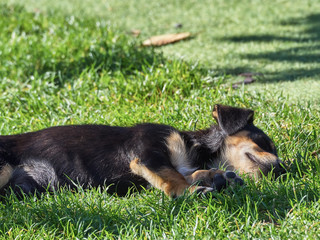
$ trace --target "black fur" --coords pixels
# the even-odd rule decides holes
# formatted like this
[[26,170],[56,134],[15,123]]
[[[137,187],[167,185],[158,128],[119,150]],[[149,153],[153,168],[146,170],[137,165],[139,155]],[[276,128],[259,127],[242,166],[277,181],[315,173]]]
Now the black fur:
[[248,124],[252,124],[253,122],[253,117],[254,113],[253,110],[249,109],[240,108],[236,108],[228,106],[219,105],[215,105],[215,110],[217,113],[217,119],[216,119],[220,127],[226,135],[231,135],[237,132],[242,129]]

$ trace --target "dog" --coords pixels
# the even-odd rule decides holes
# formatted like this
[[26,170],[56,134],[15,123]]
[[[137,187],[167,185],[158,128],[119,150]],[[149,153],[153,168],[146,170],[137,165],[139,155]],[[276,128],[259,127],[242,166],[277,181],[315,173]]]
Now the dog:
[[[170,197],[177,197],[182,195],[186,192],[195,193],[206,193],[214,191],[219,191],[230,184],[236,184],[243,185],[243,181],[235,172],[248,174],[254,177],[258,177],[267,174],[271,171],[278,175],[284,172],[283,162],[279,160],[275,146],[267,135],[253,124],[254,111],[249,109],[219,105],[215,105],[212,115],[217,124],[203,130],[193,131],[180,131],[170,126],[150,123],[139,124],[131,127],[123,127],[99,125],[77,125],[52,127],[43,130],[16,135],[0,136],[0,186],[2,194],[11,188],[17,195],[22,193],[31,194],[57,190],[60,186],[67,186],[72,188],[76,185],[80,185],[85,188],[101,186],[108,186],[107,192],[125,195],[132,186],[137,189],[146,188],[151,185],[161,190]],[[224,165],[225,170],[216,169]]]

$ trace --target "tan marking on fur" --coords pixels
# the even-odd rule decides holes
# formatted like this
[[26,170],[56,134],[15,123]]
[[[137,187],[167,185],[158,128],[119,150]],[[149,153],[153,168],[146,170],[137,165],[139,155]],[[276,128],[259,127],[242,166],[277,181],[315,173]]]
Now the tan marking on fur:
[[227,137],[225,143],[226,141],[226,144],[234,145],[235,146],[240,144],[241,143],[249,141],[253,144],[254,144],[254,142],[248,138],[249,132],[244,130],[242,131],[241,131],[234,135],[230,136]]
[[166,140],[166,144],[170,153],[170,159],[172,164],[177,170],[179,172],[183,175],[188,174],[196,169],[192,169],[190,166],[188,155],[185,144],[182,138],[179,133],[175,132],[174,132],[169,135]]
[[[233,171],[237,171],[240,173],[246,173],[254,177],[261,177],[261,169],[263,172],[266,168],[261,165],[265,164],[265,165],[274,163],[277,161],[277,157],[273,154],[264,151],[255,143],[248,137],[249,132],[244,130],[226,138],[225,143],[224,149],[221,160],[223,165],[227,167],[227,169]],[[258,158],[261,164],[251,161],[245,153],[249,153],[253,155]]]
[[0,172],[0,189],[8,183],[11,177],[13,172],[13,168],[8,164],[4,165]]
[[257,156],[260,158],[262,158],[266,159],[270,157],[271,156],[273,156],[273,154],[267,152],[261,151],[256,151],[255,154]]
[[173,169],[168,168],[164,168],[156,172],[152,171],[142,164],[138,158],[137,158],[130,162],[130,167],[132,172],[142,177],[155,187],[163,191],[166,195],[171,196],[178,196],[182,195],[187,188],[191,192],[195,191],[197,187],[190,186],[182,175],[178,172]]
[[217,106],[215,106],[215,108],[212,113],[213,118],[217,120],[218,122],[218,117]]
[[198,170],[191,174],[187,176],[185,176],[186,179],[189,184],[194,184],[198,182],[199,182],[203,183],[200,185],[204,186],[211,187],[213,182],[213,179],[216,174],[221,174],[225,173],[225,171],[217,169],[210,169],[208,170]]

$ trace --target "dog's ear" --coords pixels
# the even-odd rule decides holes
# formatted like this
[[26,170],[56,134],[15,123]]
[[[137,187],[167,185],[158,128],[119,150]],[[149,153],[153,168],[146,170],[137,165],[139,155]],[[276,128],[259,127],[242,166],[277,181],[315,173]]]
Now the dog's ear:
[[242,108],[238,108],[227,106],[216,104],[218,105],[214,105],[213,116],[216,120],[219,126],[227,135],[231,135],[237,132],[243,128],[248,124],[252,124],[253,123],[253,119],[254,111],[249,109]]

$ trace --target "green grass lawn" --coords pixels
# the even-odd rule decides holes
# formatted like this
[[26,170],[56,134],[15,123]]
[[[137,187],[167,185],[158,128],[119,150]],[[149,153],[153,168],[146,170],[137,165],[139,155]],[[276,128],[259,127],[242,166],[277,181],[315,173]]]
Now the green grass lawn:
[[[159,50],[170,58],[174,56],[193,62],[198,62],[204,67],[208,68],[217,76],[226,75],[230,77],[230,81],[238,81],[237,77],[239,73],[248,72],[257,72],[263,74],[254,85],[248,86],[248,91],[259,92],[271,91],[278,94],[282,93],[288,96],[290,102],[299,101],[303,102],[311,100],[316,107],[320,101],[320,84],[318,80],[320,76],[320,65],[319,60],[320,50],[319,46],[320,36],[320,2],[316,0],[307,0],[302,3],[297,0],[293,1],[273,0],[268,2],[247,0],[240,1],[234,0],[204,0],[150,1],[146,0],[124,1],[112,0],[106,1],[98,0],[93,2],[78,0],[63,1],[37,0],[26,0],[22,2],[29,11],[42,13],[55,11],[54,15],[76,16],[106,21],[112,27],[123,34],[127,34],[133,29],[141,29],[141,35],[138,40],[143,40],[155,34],[161,34],[179,31],[189,31],[197,35],[192,41],[185,41],[178,44],[163,47]],[[1,2],[22,3],[18,0],[0,0]],[[175,30],[176,23],[181,23],[183,27]]]
[[[44,194],[40,200],[31,197],[19,202],[13,195],[0,205],[0,237],[4,239],[67,239],[71,238],[170,239],[246,239],[250,238],[269,239],[320,239],[320,166],[319,155],[311,153],[320,149],[319,137],[320,105],[320,63],[318,59],[320,42],[320,16],[317,10],[320,6],[318,1],[203,1],[101,1],[89,2],[77,0],[67,1],[39,1],[25,0],[22,7],[16,4],[22,1],[0,1],[0,102],[0,135],[36,130],[55,125],[93,123],[116,125],[131,125],[137,122],[153,122],[169,124],[181,129],[197,129],[206,127],[213,123],[211,112],[213,104],[219,103],[256,109],[256,125],[263,129],[276,143],[280,157],[289,165],[288,178],[272,181],[269,177],[256,182],[246,179],[247,185],[240,189],[228,189],[221,193],[215,193],[213,198],[199,198],[189,195],[172,201],[154,188],[122,198],[110,195],[99,189],[71,193],[65,190],[55,195]],[[157,49],[141,48],[139,42],[152,35],[176,31],[190,31],[197,34],[193,39]],[[238,75],[244,72],[262,73],[254,84],[243,86],[236,90],[232,89],[231,84],[241,79]],[[127,33],[132,29],[141,29],[142,35],[136,38]],[[183,29],[174,29],[175,23],[183,23]]]

